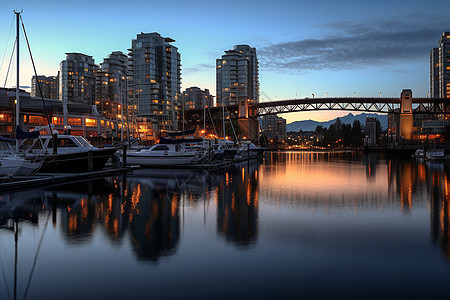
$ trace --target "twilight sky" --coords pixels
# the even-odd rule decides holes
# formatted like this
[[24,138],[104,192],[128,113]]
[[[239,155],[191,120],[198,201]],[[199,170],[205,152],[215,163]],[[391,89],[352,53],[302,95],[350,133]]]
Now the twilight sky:
[[[159,32],[162,36],[174,38],[182,59],[182,89],[192,86],[207,88],[215,96],[215,59],[237,44],[247,44],[256,48],[260,64],[261,101],[306,97],[324,97],[327,92],[329,97],[352,96],[355,91],[358,96],[378,97],[380,92],[385,96],[398,97],[403,88],[413,89],[413,96],[424,97],[429,90],[429,52],[437,44],[442,31],[450,31],[450,0],[393,0],[387,1],[339,0],[293,1],[289,0],[267,1],[230,0],[220,2],[211,0],[187,1],[143,1],[139,0],[119,1],[3,0],[0,9],[0,86],[3,87],[15,36],[14,9],[23,9],[23,17],[39,75],[56,75],[61,61],[65,59],[65,52],[79,52],[93,56],[97,65],[113,51],[127,52],[132,40],[140,32]],[[291,122],[304,119],[328,120],[349,112],[305,112],[279,115]],[[33,72],[24,39],[21,39],[21,85],[30,86]],[[15,86],[15,63],[6,83],[6,87]]]

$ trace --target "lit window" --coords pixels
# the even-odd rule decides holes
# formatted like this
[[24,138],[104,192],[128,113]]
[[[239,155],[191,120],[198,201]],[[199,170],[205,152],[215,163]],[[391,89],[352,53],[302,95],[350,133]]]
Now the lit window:
[[85,121],[85,125],[90,127],[94,127],[97,126],[97,120],[95,119],[86,118]]

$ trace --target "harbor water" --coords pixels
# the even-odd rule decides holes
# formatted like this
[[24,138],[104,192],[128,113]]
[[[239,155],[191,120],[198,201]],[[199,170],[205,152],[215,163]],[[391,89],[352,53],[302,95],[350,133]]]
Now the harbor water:
[[131,174],[114,176],[101,179],[13,192],[0,192],[0,299],[278,299],[294,298],[429,299],[450,297],[450,184],[450,165],[425,161],[391,159],[377,154],[350,152],[305,152],[269,152],[264,159],[243,162],[224,171],[161,169],[138,169]]

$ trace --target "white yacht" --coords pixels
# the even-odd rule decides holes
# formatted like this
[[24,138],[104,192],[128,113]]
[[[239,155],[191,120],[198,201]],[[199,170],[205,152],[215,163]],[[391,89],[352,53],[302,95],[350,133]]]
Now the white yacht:
[[0,176],[27,176],[32,174],[38,170],[42,166],[43,160],[39,158],[28,158],[17,155],[13,149],[11,145],[12,140],[0,137]]
[[266,149],[261,147],[256,146],[256,145],[251,142],[241,142],[239,149],[237,154],[244,158],[255,158],[263,155]]
[[143,149],[139,151],[131,151],[127,153],[127,164],[137,165],[149,167],[158,166],[185,166],[191,164],[197,156],[199,154],[195,151],[189,151],[184,148],[182,144],[157,144],[148,149]]
[[443,149],[431,149],[426,152],[425,157],[426,160],[444,160],[445,158],[445,154]]

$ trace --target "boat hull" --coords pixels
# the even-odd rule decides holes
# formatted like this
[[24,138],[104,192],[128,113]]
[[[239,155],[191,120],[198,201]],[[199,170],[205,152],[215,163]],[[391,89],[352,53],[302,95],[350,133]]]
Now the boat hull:
[[[94,171],[102,170],[106,163],[114,154],[117,150],[117,148],[104,148],[102,149],[97,149],[88,151],[72,153],[68,153],[52,155],[46,156],[45,160],[39,172],[44,173],[72,173]],[[92,169],[89,168],[89,153],[92,153],[93,164],[92,165]]]
[[196,154],[192,153],[186,154],[164,155],[153,155],[143,154],[138,152],[136,153],[127,153],[127,164],[135,165],[139,165],[145,167],[160,167],[169,166],[173,167],[174,166],[185,166],[191,164],[196,156]]
[[19,159],[14,157],[5,157],[1,159],[0,160],[0,176],[4,176],[15,175],[22,165],[24,161],[23,159]]

